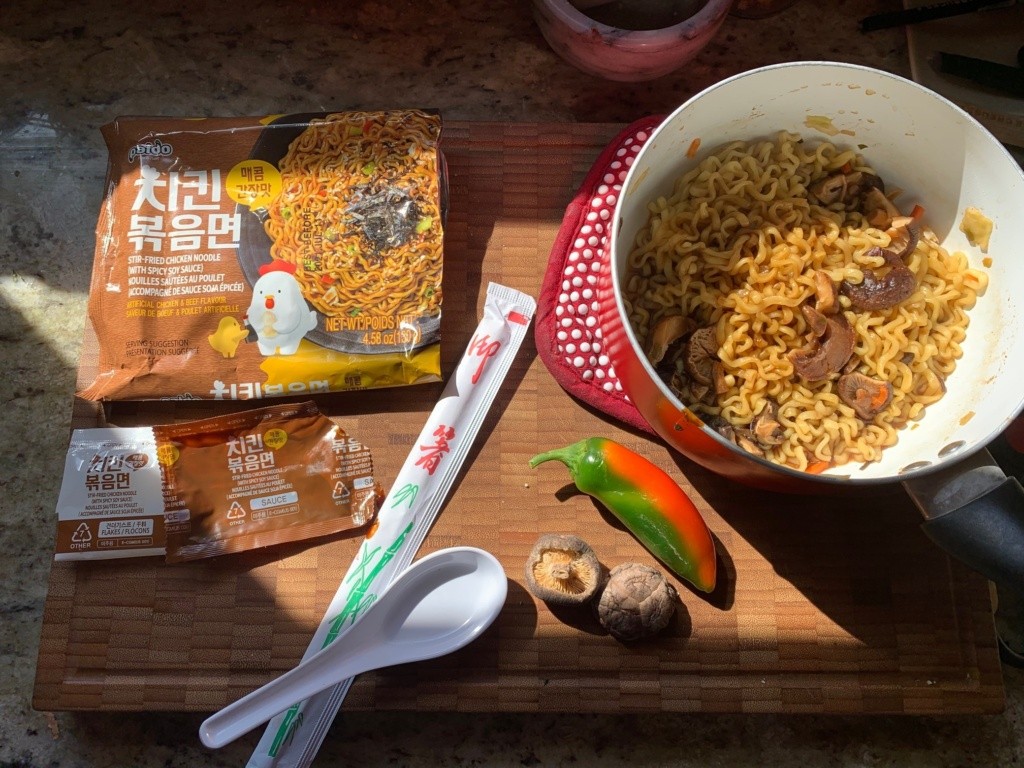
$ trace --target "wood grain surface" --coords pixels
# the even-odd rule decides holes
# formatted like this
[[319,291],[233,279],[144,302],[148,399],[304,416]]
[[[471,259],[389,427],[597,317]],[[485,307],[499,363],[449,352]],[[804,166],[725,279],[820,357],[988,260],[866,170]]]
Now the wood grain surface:
[[[819,498],[775,495],[738,486],[708,473],[645,435],[625,430],[564,394],[536,356],[531,337],[523,346],[423,552],[454,545],[483,546],[501,559],[510,580],[507,603],[497,622],[475,643],[451,656],[362,675],[344,705],[352,709],[411,710],[618,712],[659,711],[881,713],[987,713],[1001,710],[1004,698],[987,582],[949,559],[920,532],[918,514],[899,486]],[[50,575],[33,704],[39,710],[213,711],[290,668],[299,660],[358,545],[355,537],[340,538],[180,565],[166,565],[159,559],[54,564]],[[645,550],[588,497],[575,493],[563,466],[527,467],[533,453],[592,435],[610,436],[653,459],[684,486],[706,516],[720,549],[720,587],[709,598],[679,584],[682,607],[666,636],[628,647],[606,635],[588,613],[554,612],[526,591],[522,574],[525,557],[541,532],[574,532],[587,538],[608,568],[626,561],[654,562]],[[487,281],[499,281],[536,295],[565,207],[600,151],[622,125],[449,123],[442,138],[450,172],[451,206],[446,235],[442,337],[445,373],[450,373],[476,325]],[[440,384],[319,397],[321,408],[372,447],[378,479],[386,485],[393,479],[442,389]],[[245,403],[125,402],[99,407],[77,400],[74,426],[137,425],[186,420],[246,407]],[[96,342],[87,332],[80,371],[85,380],[95,372]]]

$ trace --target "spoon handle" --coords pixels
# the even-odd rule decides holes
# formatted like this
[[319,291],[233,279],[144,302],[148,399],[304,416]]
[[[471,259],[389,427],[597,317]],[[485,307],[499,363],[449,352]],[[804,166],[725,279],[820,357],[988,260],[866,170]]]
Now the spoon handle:
[[199,730],[201,742],[208,747],[220,748],[287,709],[293,704],[326,689],[340,680],[346,679],[367,670],[365,655],[357,651],[343,656],[336,653],[328,653],[326,648],[304,662],[212,715],[203,722]]

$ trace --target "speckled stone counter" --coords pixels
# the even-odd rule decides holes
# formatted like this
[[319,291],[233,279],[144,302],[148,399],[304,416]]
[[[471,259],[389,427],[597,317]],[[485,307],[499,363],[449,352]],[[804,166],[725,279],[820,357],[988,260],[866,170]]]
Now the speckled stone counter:
[[[53,544],[53,516],[64,455],[105,160],[98,126],[121,114],[223,115],[402,106],[436,107],[452,120],[622,122],[669,111],[695,92],[724,77],[756,66],[789,60],[830,59],[870,65],[909,76],[905,37],[901,29],[861,35],[856,21],[867,13],[893,9],[898,3],[873,0],[824,3],[801,0],[777,16],[758,21],[730,18],[710,47],[680,72],[643,85],[604,82],[574,70],[547,49],[525,0],[453,3],[289,0],[218,3],[154,1],[127,5],[93,0],[41,3],[15,0],[0,6],[0,339],[3,345],[3,449],[0,462],[0,766],[243,766],[254,742],[247,739],[218,752],[203,749],[195,737],[200,715],[98,715],[36,712],[30,704],[42,612]],[[1015,765],[1024,761],[1024,673],[1006,668],[1007,710],[1003,716],[965,719],[706,716],[575,716],[346,713],[337,720],[316,764],[423,766],[646,765],[908,766]]]

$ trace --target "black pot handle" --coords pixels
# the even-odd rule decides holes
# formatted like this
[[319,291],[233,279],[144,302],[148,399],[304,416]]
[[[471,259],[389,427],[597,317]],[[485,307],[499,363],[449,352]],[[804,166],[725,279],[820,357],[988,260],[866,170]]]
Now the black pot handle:
[[1024,595],[1024,489],[1015,478],[1009,477],[981,495],[958,507],[926,520],[922,525],[924,532],[936,543],[950,554],[993,581],[1017,594]]
[[1024,596],[1024,490],[1015,478],[1009,478],[987,450],[980,449],[954,463],[938,467],[921,475],[905,479],[904,486],[926,520],[922,527],[928,536],[951,555],[1005,588]]

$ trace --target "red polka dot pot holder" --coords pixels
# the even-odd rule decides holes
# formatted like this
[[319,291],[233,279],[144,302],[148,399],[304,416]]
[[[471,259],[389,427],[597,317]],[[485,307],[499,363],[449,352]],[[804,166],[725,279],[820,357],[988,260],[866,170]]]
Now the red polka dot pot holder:
[[573,396],[602,412],[636,428],[649,432],[653,431],[628,398],[603,347],[605,333],[598,312],[597,288],[600,274],[608,266],[611,255],[608,246],[615,207],[625,179],[634,159],[662,118],[654,116],[636,121],[623,130],[602,152],[567,209],[551,251],[538,303],[535,336],[539,356],[558,383]]

